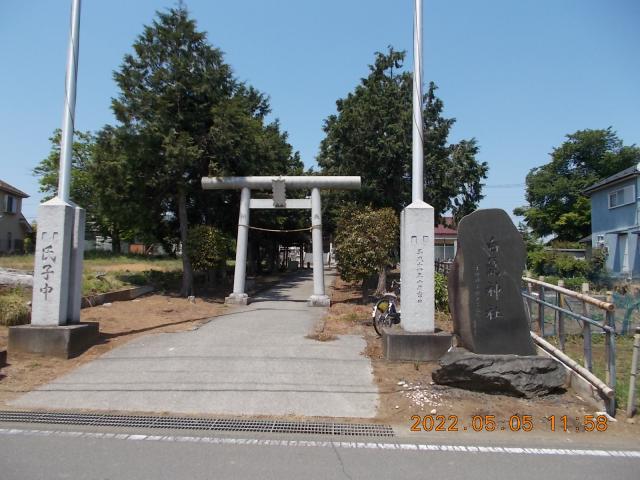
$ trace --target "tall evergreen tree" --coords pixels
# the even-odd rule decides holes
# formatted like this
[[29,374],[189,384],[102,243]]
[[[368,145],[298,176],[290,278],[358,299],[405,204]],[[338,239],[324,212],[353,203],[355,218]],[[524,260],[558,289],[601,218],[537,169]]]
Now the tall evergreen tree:
[[[323,128],[326,135],[321,144],[318,164],[326,174],[362,176],[363,184],[361,191],[341,196],[371,205],[375,208],[391,207],[397,212],[411,202],[412,74],[402,70],[406,54],[390,48],[386,54],[378,52],[369,74],[346,98],[337,101],[337,114],[328,117]],[[475,139],[463,140],[455,145],[448,142],[449,133],[456,119],[442,117],[443,103],[435,94],[437,87],[431,82],[424,98],[425,201],[433,205],[437,215],[450,211],[459,216],[472,211],[483,197],[481,193],[482,180],[486,178],[488,165],[475,159],[479,147]]]
[[[186,246],[189,223],[203,223],[219,215],[226,215],[235,198],[234,193],[226,192],[216,196],[202,191],[199,180],[209,172],[218,175],[237,175],[283,173],[302,168],[302,164],[276,122],[267,124],[265,119],[269,111],[268,99],[261,93],[235,79],[220,50],[209,45],[204,32],[200,32],[184,7],[180,6],[164,12],[157,12],[157,17],[134,42],[133,53],[126,55],[120,69],[113,74],[121,93],[111,104],[122,131],[118,135],[130,138],[122,144],[127,145],[126,162],[135,174],[143,191],[142,196],[162,208],[154,208],[148,213],[156,216],[156,222],[172,224],[176,222],[181,244]],[[193,277],[188,250],[182,249],[183,272],[182,295],[192,295]],[[213,213],[215,206],[225,206]]]

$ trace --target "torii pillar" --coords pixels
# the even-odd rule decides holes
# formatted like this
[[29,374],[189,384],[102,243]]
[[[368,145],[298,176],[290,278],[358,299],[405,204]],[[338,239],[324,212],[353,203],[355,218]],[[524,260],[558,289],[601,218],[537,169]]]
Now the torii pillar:
[[[225,303],[248,305],[249,299],[246,289],[246,267],[250,213],[250,209],[311,209],[313,266],[313,293],[308,301],[308,306],[330,306],[330,300],[325,292],[322,229],[322,218],[320,189],[338,189],[349,190],[360,189],[362,179],[358,176],[252,176],[250,177],[203,177],[202,182],[203,189],[240,189],[241,193],[233,292],[226,298]],[[286,189],[311,190],[311,198],[299,199],[286,199]],[[251,199],[251,190],[272,190],[272,199]]]

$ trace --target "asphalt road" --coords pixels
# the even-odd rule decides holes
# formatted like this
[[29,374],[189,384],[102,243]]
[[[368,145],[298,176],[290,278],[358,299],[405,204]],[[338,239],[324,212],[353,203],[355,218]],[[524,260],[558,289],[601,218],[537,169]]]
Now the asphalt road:
[[0,424],[0,478],[4,480],[25,479],[172,479],[305,479],[448,479],[537,480],[606,478],[620,480],[638,480],[640,476],[640,450],[637,443],[624,450],[609,450],[606,446],[581,448],[548,442],[530,448],[487,442],[483,444],[426,442],[424,437],[419,439],[312,438],[296,435],[281,436],[244,433],[226,434],[182,431],[142,432],[68,426],[50,426],[27,424]]

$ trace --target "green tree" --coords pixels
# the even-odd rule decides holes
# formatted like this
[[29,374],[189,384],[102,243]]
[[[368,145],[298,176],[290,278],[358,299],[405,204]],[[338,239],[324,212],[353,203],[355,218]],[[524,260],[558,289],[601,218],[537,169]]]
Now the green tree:
[[[412,74],[402,70],[406,54],[390,47],[386,54],[378,52],[369,74],[346,98],[337,101],[337,114],[326,118],[323,129],[326,135],[321,144],[318,163],[324,173],[338,175],[362,175],[362,190],[341,196],[376,208],[389,207],[398,212],[411,201]],[[455,144],[448,143],[448,135],[456,119],[442,117],[443,103],[435,94],[437,87],[431,82],[424,98],[424,170],[425,201],[434,206],[437,216],[451,210],[457,217],[474,210],[481,199],[481,181],[487,177],[488,165],[477,161],[478,146],[475,139],[463,140]]]
[[[70,195],[71,200],[89,212],[93,211],[94,198],[92,194],[93,182],[89,169],[93,158],[93,153],[95,146],[95,138],[92,133],[77,131],[74,135],[74,140],[72,148],[72,167],[71,172]],[[45,194],[44,199],[48,200],[57,195],[59,178],[61,130],[57,128],[49,139],[51,143],[51,150],[48,156],[44,159],[34,168],[33,173],[38,179],[40,186],[40,192]]]
[[338,226],[335,241],[336,259],[340,276],[347,281],[361,281],[364,289],[366,280],[374,274],[378,274],[378,284],[376,290],[378,294],[383,293],[386,288],[386,277],[388,266],[396,260],[395,255],[398,250],[399,238],[399,223],[397,215],[392,208],[374,209],[370,207],[358,208],[350,206],[344,208],[338,221]]
[[594,130],[581,130],[566,136],[567,140],[559,147],[555,148],[551,154],[551,161],[545,165],[532,169],[526,177],[526,198],[528,205],[514,209],[514,214],[524,216],[527,224],[537,236],[555,235],[558,240],[578,240],[590,233],[590,200],[582,193],[586,188],[598,181],[640,162],[640,149],[634,145],[626,147],[611,127],[606,129]]
[[[265,118],[269,112],[269,103],[265,96],[253,88],[237,81],[219,49],[212,47],[184,7],[180,6],[158,14],[156,18],[134,42],[132,54],[126,55],[120,69],[113,74],[121,93],[111,104],[123,132],[122,155],[141,189],[139,195],[146,205],[155,205],[146,212],[152,224],[167,226],[184,246],[187,242],[189,224],[197,223],[228,224],[236,211],[232,207],[237,201],[237,192],[222,192],[218,195],[202,191],[199,180],[209,172],[214,175],[273,173],[285,174],[302,167],[298,155],[293,152],[277,122],[267,124]],[[183,266],[182,295],[191,295],[193,288],[193,271],[188,249],[184,247],[182,256]]]

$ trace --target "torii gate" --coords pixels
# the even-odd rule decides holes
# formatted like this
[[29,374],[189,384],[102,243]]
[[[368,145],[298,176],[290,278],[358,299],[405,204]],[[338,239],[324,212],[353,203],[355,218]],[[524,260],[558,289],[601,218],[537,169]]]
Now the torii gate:
[[[324,276],[322,232],[322,218],[320,188],[332,189],[355,190],[361,188],[361,177],[357,176],[251,176],[247,177],[203,177],[201,183],[204,190],[240,189],[241,193],[233,292],[226,298],[225,303],[248,305],[249,301],[245,288],[246,282],[246,266],[250,213],[250,209],[311,209],[312,232],[313,270],[314,290],[308,301],[308,306],[329,306],[330,300],[325,291]],[[311,189],[311,198],[299,199],[286,199],[286,188],[293,190]],[[268,190],[272,190],[272,199],[251,199],[251,190]]]

